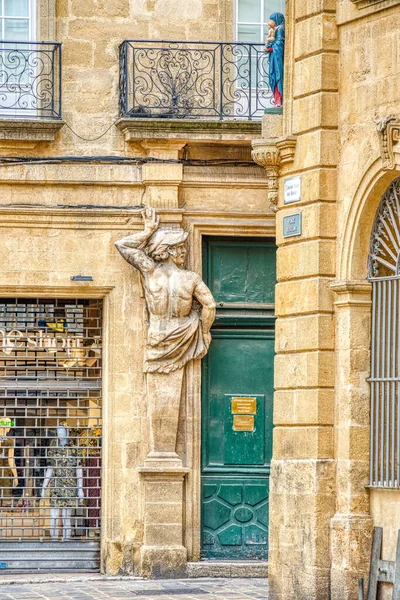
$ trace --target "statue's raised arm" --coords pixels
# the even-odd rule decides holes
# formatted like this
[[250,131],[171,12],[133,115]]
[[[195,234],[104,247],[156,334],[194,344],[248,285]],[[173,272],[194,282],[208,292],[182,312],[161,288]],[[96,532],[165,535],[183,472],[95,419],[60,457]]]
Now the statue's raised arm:
[[130,234],[115,242],[116,247],[124,258],[133,266],[135,267],[143,274],[150,272],[155,268],[155,263],[144,250],[148,241],[159,227],[159,218],[156,214],[156,209],[148,208],[141,212],[144,224],[143,231]]

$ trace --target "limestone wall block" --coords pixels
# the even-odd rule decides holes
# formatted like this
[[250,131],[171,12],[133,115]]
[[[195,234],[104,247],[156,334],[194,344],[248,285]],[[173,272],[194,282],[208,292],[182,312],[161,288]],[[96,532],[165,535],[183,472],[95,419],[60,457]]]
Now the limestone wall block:
[[334,323],[333,316],[328,314],[311,315],[276,319],[276,343],[275,348],[277,353],[311,350],[333,350],[335,346],[334,339]]
[[165,501],[152,503],[146,502],[146,519],[149,523],[157,525],[158,524],[172,524],[176,523],[181,525],[182,521],[182,509],[183,511],[182,503],[172,503],[165,499]]
[[[335,222],[336,206],[329,207],[326,203],[331,203],[336,201],[337,187],[337,174],[335,168],[319,168],[317,169],[311,169],[301,173],[301,200],[294,205],[283,205],[283,184],[281,187],[280,210],[278,216],[286,214],[289,210],[293,211],[297,207],[301,206],[302,210],[308,210],[310,213],[304,213],[306,218],[303,224],[303,237],[336,237],[336,231]],[[290,242],[291,241],[280,238],[279,245]],[[313,207],[305,208],[305,204],[313,203]]]
[[337,483],[338,505],[338,512],[345,514],[369,514],[369,490],[364,487],[368,484],[369,478],[369,456],[364,460],[349,460],[339,458],[337,462]]
[[119,17],[130,17],[130,4],[129,0],[114,0],[111,2],[107,2],[107,0],[85,0],[85,2],[79,2],[79,0],[70,0],[69,16],[80,17]]
[[338,91],[338,55],[335,53],[321,53],[309,57],[294,63],[293,87],[293,94],[295,98],[318,92],[322,90],[327,91]]
[[332,568],[331,572],[332,582],[331,587],[332,591],[331,600],[340,600],[346,598],[357,600],[357,579],[361,576],[367,577],[372,537],[372,521],[367,515],[342,515],[338,514],[331,520],[331,552]]
[[337,126],[338,114],[338,94],[334,92],[321,92],[313,95],[293,100],[293,134],[299,134],[318,127],[327,128],[332,128]]
[[309,313],[332,312],[333,291],[330,288],[330,279],[323,277],[312,278],[294,281],[278,283],[276,287],[275,306],[276,315],[279,317],[311,314]]
[[310,168],[316,167],[320,165],[336,167],[338,160],[338,133],[334,130],[320,130],[308,132],[298,137],[297,142],[295,157],[293,165],[293,169],[297,171]]
[[275,460],[298,459],[328,459],[333,458],[334,451],[333,436],[333,427],[282,427],[274,428],[273,452]]
[[307,388],[334,387],[334,352],[330,351],[316,351],[314,352],[305,352],[289,354],[278,354],[275,358],[275,372],[274,377],[276,389]]
[[369,461],[369,440],[370,430],[368,426],[363,426],[346,424],[346,426],[339,427],[337,431],[337,436],[338,440],[337,445],[337,457],[347,460],[354,460]]
[[56,3],[55,14],[56,18],[64,18],[69,16],[69,0],[60,0]]
[[[335,472],[336,468],[335,461],[331,460],[315,459],[311,458],[307,461],[298,459],[288,459],[284,461],[276,460],[274,457],[271,463],[271,493],[277,496],[297,497],[310,495],[315,497],[321,494],[335,496]],[[277,542],[271,539],[271,543]]]
[[371,333],[371,307],[367,302],[365,307],[361,307],[357,310],[348,308],[338,311],[337,316],[337,333],[338,347],[342,350],[347,350],[361,348],[365,350],[366,356],[366,366],[369,365],[369,353]]
[[338,31],[336,23],[336,18],[335,14],[323,13],[311,17],[301,22],[297,23],[295,33],[294,58],[298,60],[318,52],[327,51],[337,51],[339,47],[338,42]]
[[147,546],[157,546],[174,545],[178,546],[182,544],[182,524],[162,524],[159,523],[155,524],[149,524],[144,527],[144,544]]
[[186,210],[201,209],[210,211],[210,219],[213,212],[217,210],[243,211],[245,205],[247,211],[257,213],[264,213],[268,208],[267,186],[264,184],[256,187],[246,188],[239,185],[227,188],[207,185],[207,187],[185,187],[184,183],[180,188],[179,193],[179,202],[181,206],[185,206]]
[[334,240],[313,240],[293,244],[278,248],[277,255],[277,277],[280,282],[303,277],[310,277],[318,275],[334,277],[336,264],[336,244]]
[[[338,426],[346,427],[350,424],[354,426],[365,426],[369,427],[370,419],[370,393],[369,384],[366,380],[370,373],[366,371],[360,377],[361,381],[359,386],[351,385],[343,385],[337,384],[336,394],[337,400],[337,418]],[[340,364],[336,369],[340,371]],[[361,378],[363,375],[363,381]]]
[[336,0],[297,0],[294,5],[295,13],[295,19],[301,19],[315,15],[325,12],[329,12],[334,13],[336,9]]
[[159,502],[161,497],[167,500],[172,503],[180,503],[182,500],[182,484],[180,481],[172,482],[166,482],[163,484],[157,481],[147,481],[146,484],[146,503],[155,503]]
[[334,390],[321,388],[323,389],[277,390],[274,395],[274,425],[333,425],[334,419]]

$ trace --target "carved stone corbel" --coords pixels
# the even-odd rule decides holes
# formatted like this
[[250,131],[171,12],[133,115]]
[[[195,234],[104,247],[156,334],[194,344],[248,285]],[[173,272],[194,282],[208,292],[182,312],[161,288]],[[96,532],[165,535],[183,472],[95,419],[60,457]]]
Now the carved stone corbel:
[[252,158],[257,164],[265,168],[267,175],[268,197],[270,208],[273,212],[277,212],[279,180],[281,166],[293,161],[296,142],[296,138],[291,137],[287,138],[257,139],[252,142]]
[[400,121],[393,115],[386,118],[377,120],[376,123],[377,130],[379,134],[380,140],[381,156],[384,170],[394,169],[395,164],[394,153],[393,148],[393,144],[400,141]]

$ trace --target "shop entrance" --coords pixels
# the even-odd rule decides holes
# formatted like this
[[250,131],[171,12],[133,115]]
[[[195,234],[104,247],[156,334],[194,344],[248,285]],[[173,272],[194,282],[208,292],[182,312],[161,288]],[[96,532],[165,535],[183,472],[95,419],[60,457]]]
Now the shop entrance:
[[98,570],[101,508],[101,396],[102,308],[100,300],[0,298],[0,572]]
[[222,238],[207,240],[204,247],[204,266],[205,278],[217,302],[217,316],[211,333],[213,339],[208,355],[203,361],[202,394],[202,554],[204,558],[245,560],[268,558],[268,508],[270,464],[272,453],[272,432],[274,329],[275,244],[271,241]]

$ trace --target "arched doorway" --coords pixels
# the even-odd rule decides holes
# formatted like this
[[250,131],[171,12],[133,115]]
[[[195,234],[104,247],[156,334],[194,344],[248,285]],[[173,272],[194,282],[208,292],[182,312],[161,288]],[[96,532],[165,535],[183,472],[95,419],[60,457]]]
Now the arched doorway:
[[376,215],[371,238],[368,265],[368,277],[372,285],[371,367],[370,383],[371,397],[370,424],[370,487],[398,489],[400,485],[400,311],[400,178],[396,178],[389,186],[382,198]]

